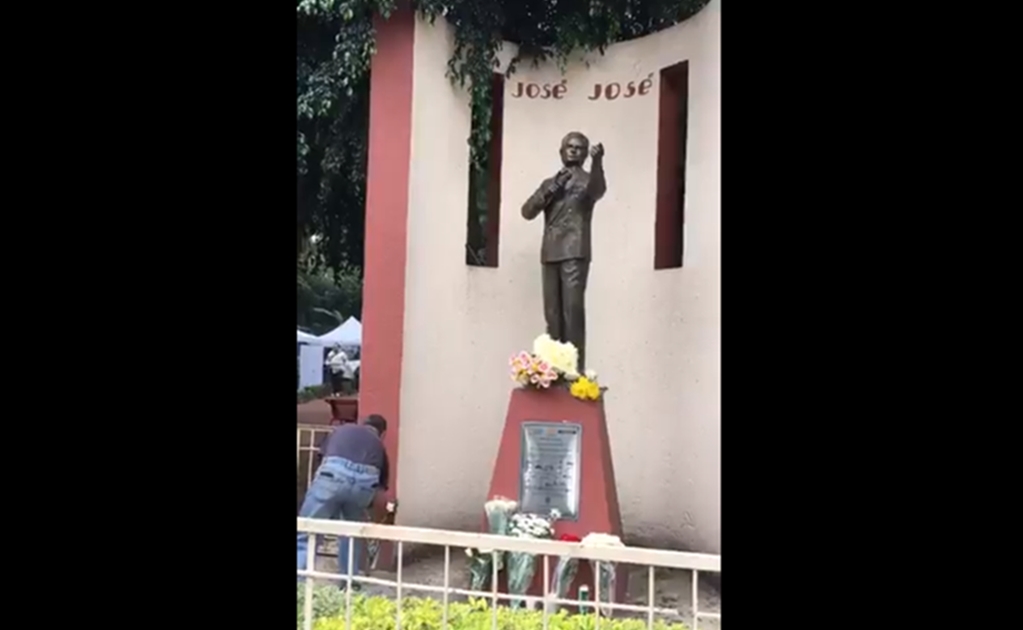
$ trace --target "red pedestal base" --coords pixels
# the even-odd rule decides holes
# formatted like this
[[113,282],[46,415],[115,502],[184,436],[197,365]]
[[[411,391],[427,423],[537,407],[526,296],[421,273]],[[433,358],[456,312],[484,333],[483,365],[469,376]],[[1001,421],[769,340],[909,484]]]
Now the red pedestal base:
[[[554,388],[544,391],[517,389],[512,391],[505,423],[489,490],[488,499],[498,495],[519,500],[522,450],[522,425],[526,422],[570,422],[582,425],[578,519],[574,521],[562,520],[555,523],[555,535],[571,534],[581,538],[591,533],[603,533],[622,536],[622,528],[603,400],[594,402],[577,400],[564,388]],[[591,600],[595,592],[592,572],[587,562],[581,560],[576,580],[571,587],[569,597],[574,598],[580,584],[589,584]],[[543,593],[543,559],[538,557],[536,572],[528,594],[537,596]],[[624,602],[627,576],[620,567],[616,580],[615,602]],[[552,576],[558,559],[552,556],[549,567]],[[499,587],[506,591],[506,581],[502,574]]]

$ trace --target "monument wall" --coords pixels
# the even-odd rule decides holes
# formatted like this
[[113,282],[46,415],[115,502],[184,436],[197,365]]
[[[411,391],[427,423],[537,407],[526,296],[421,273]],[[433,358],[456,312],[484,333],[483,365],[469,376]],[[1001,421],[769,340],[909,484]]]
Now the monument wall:
[[[629,541],[720,553],[720,1],[716,0],[684,24],[611,47],[604,56],[591,54],[589,67],[576,62],[563,74],[548,64],[537,70],[524,63],[505,84],[499,262],[496,268],[467,266],[465,259],[470,113],[467,93],[454,89],[444,73],[454,40],[449,26],[416,20],[414,32],[403,333],[400,377],[399,522],[410,525],[476,529],[479,523],[512,385],[507,372],[507,359],[544,331],[539,253],[544,219],[523,220],[519,207],[541,182],[559,169],[558,146],[565,132],[578,130],[604,145],[608,192],[595,208],[592,226],[593,257],[587,294],[587,363],[607,386],[606,407],[624,528]],[[689,83],[684,265],[680,268],[654,270],[660,70],[688,59]],[[651,83],[645,94],[592,99],[596,84],[638,85],[649,76]],[[563,84],[560,99],[529,98],[528,84]],[[502,54],[506,62],[515,49],[508,44]]]

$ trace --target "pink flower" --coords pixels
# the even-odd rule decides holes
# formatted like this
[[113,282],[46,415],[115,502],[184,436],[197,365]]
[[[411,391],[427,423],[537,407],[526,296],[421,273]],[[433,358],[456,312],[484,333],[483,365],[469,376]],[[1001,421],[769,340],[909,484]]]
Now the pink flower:
[[518,355],[519,359],[522,363],[527,364],[531,361],[532,357],[529,353],[525,351],[521,351]]
[[540,381],[540,377],[535,374],[533,374],[529,379],[532,384],[536,384]]
[[538,367],[539,371],[546,373],[550,371],[550,366],[547,362],[543,361],[539,361],[538,363]]

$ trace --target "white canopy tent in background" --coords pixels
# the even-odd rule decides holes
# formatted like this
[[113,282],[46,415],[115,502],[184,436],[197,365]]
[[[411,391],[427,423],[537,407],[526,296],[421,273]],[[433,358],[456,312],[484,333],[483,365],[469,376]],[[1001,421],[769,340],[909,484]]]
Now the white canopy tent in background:
[[322,341],[317,337],[311,334],[304,332],[300,330],[297,330],[297,343],[305,343],[315,345],[324,345]]
[[336,344],[344,346],[356,346],[361,347],[362,327],[360,321],[353,317],[350,318],[333,330],[318,337],[319,342],[325,345],[332,346]]
[[307,387],[312,387],[322,385],[324,381],[324,368],[323,347],[318,344],[304,344],[299,347],[299,376],[298,389],[301,390]]
[[323,385],[324,359],[324,352],[323,343],[314,335],[297,330],[297,344],[303,344],[299,346],[299,378],[298,387],[299,391],[307,387]]

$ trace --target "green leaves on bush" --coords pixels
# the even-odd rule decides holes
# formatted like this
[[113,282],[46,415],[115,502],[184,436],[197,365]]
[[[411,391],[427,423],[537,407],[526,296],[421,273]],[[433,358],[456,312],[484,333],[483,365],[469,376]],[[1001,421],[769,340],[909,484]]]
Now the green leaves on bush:
[[297,392],[297,404],[301,404],[307,402],[324,398],[330,395],[332,391],[330,385],[324,385],[312,386],[304,388]]
[[[396,630],[397,603],[387,597],[352,594],[351,630]],[[314,630],[345,630],[345,594],[334,585],[315,587],[313,604]],[[402,600],[402,630],[442,630],[443,614],[441,601],[430,598],[409,597]],[[449,603],[447,630],[491,630],[492,612],[488,600],[476,600],[468,603]],[[513,610],[505,606],[498,606],[497,630],[543,630],[543,615],[540,611]],[[548,630],[595,630],[594,615],[576,615],[561,611],[548,617]],[[647,630],[646,621],[639,619],[612,619],[601,619],[600,630]],[[298,585],[298,629],[303,626],[304,585]],[[654,630],[686,630],[685,624],[655,621]]]

